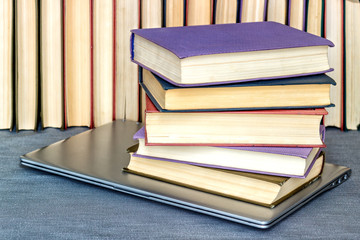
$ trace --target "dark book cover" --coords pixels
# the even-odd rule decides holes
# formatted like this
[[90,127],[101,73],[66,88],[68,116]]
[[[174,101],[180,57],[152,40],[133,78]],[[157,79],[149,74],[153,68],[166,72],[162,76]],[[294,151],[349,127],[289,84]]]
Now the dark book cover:
[[[336,85],[336,83],[333,79],[328,76],[324,74],[317,74],[319,75],[304,76],[292,78],[277,79],[271,80],[263,80],[248,82],[243,82],[237,83],[216,85],[196,86],[191,88],[211,88],[234,87],[241,87],[264,86],[287,85],[319,84],[327,84]],[[162,108],[153,95],[146,86],[143,82],[142,69],[139,72],[139,80],[140,84],[157,109],[161,112],[187,112],[216,111],[228,111],[251,110],[280,109],[295,109],[312,108],[316,108],[333,107],[334,105],[332,104],[324,106],[306,106],[308,107],[300,106],[276,107],[268,107],[260,108],[262,107],[252,108],[225,108],[203,109],[177,110],[169,110]],[[153,74],[164,90],[180,89],[183,88],[172,84],[160,77],[155,74]]]

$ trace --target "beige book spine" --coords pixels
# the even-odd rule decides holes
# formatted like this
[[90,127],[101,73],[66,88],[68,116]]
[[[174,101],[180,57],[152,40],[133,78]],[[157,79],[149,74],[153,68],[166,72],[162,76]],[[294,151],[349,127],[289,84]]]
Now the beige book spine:
[[63,127],[64,120],[63,95],[63,36],[62,32],[63,28],[62,23],[62,13],[63,9],[61,0],[42,0],[40,3],[41,14],[40,25],[40,64],[41,94],[41,103],[42,123],[43,127],[54,127],[59,128]]
[[217,24],[236,23],[237,19],[237,10],[239,6],[238,5],[238,0],[217,0],[216,4],[216,14],[215,23]]
[[90,126],[91,122],[91,47],[90,4],[90,0],[79,0],[75,1],[71,0],[65,0],[65,66],[65,85],[67,126]]
[[137,121],[139,117],[139,98],[138,75],[138,68],[136,64],[131,62],[130,57],[130,30],[139,28],[140,22],[139,23],[140,15],[140,0],[117,0],[116,3],[116,63],[115,98],[115,119],[128,119]]
[[[142,14],[141,17],[141,28],[158,28],[162,26],[162,1],[160,0],[142,0],[141,5]],[[145,91],[141,88],[141,94],[140,113],[140,117],[143,122],[144,122],[145,114],[145,109],[146,105],[145,101],[146,97]],[[146,72],[145,68],[143,71]]]
[[35,0],[16,0],[16,35],[15,39],[16,57],[16,79],[15,83],[16,93],[16,124],[17,130],[35,130],[37,126],[37,118],[38,108],[37,110],[38,90],[38,30],[38,2]]
[[188,0],[187,7],[187,24],[188,26],[199,25],[206,25],[211,24],[212,12],[212,1],[210,0]]
[[345,61],[346,63],[346,104],[346,128],[350,130],[357,130],[360,123],[360,93],[359,95],[360,87],[360,71],[359,67],[360,61],[360,30],[359,26],[360,18],[360,2],[353,0],[346,0],[345,4],[346,10],[345,22],[346,36],[345,35],[346,43],[345,41],[346,57]]
[[333,42],[335,46],[329,49],[329,66],[335,70],[326,74],[336,81],[336,85],[331,85],[330,91],[331,103],[335,104],[335,107],[327,108],[328,113],[325,117],[324,122],[326,126],[334,126],[339,128],[343,128],[343,118],[342,116],[344,111],[343,106],[343,85],[344,61],[343,63],[344,52],[343,43],[344,45],[343,36],[344,34],[343,29],[344,25],[343,18],[343,0],[333,0],[329,1],[326,1],[326,6],[325,13],[326,19],[323,20],[326,22],[325,27],[326,38]]
[[289,5],[290,3],[289,12],[290,17],[289,20],[289,26],[296,28],[300,30],[304,30],[304,12],[305,10],[304,5],[304,1],[306,0],[290,0]]
[[13,57],[13,11],[14,8],[12,0],[2,0],[0,3],[0,34],[0,54],[0,129],[11,129],[13,124],[13,65],[12,61]]
[[286,0],[268,0],[267,19],[267,21],[274,21],[279,23],[286,24],[287,17],[288,1]]
[[264,19],[265,13],[264,15],[266,4],[265,0],[243,0],[242,2],[243,6],[242,4],[241,22],[260,22],[266,20]]
[[113,58],[114,60],[114,48],[113,50],[114,42],[114,7],[113,0],[93,0],[93,41],[94,67],[93,71],[94,89],[93,95],[94,101],[94,126],[97,127],[113,121],[113,87],[114,73],[113,69],[114,65]]
[[166,14],[166,27],[174,27],[183,26],[184,24],[184,8],[185,8],[184,4],[184,0],[166,0],[166,10],[165,8]]

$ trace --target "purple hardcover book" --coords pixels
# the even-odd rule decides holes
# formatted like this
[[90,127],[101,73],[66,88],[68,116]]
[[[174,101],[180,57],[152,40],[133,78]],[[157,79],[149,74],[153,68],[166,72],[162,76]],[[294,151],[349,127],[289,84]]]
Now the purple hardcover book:
[[[131,57],[132,61],[149,70],[175,85],[180,86],[192,86],[222,84],[236,82],[241,82],[265,79],[269,79],[290,77],[317,74],[332,71],[328,64],[327,53],[327,48],[320,48],[325,49],[319,58],[319,64],[314,62],[312,57],[311,62],[305,61],[299,68],[299,64],[296,60],[296,66],[286,66],[282,64],[276,64],[280,70],[290,70],[284,75],[279,75],[268,73],[267,69],[268,65],[261,67],[267,75],[256,75],[259,69],[255,60],[252,69],[255,69],[253,75],[247,73],[238,78],[237,74],[244,74],[244,70],[236,67],[232,70],[234,79],[230,78],[221,71],[215,69],[219,64],[213,66],[210,70],[215,71],[210,80],[206,79],[209,76],[202,77],[200,68],[191,71],[188,77],[184,77],[184,72],[175,77],[169,73],[169,67],[165,65],[172,61],[161,58],[161,54],[155,55],[153,60],[147,59],[146,55],[159,48],[173,59],[192,61],[196,57],[207,55],[216,56],[221,56],[221,62],[224,56],[219,54],[241,53],[248,52],[253,53],[259,51],[278,50],[287,49],[313,47],[334,47],[333,43],[326,39],[274,22],[255,22],[253,23],[244,23],[211,25],[165,28],[139,29],[132,30],[131,41]],[[149,50],[148,46],[141,46],[141,40],[152,46],[153,50]],[[316,66],[316,69],[306,70],[302,70],[310,66]],[[171,67],[179,68],[178,70],[183,67],[174,63]],[[156,65],[153,61],[159,61]],[[285,61],[285,65],[290,61]],[[274,64],[270,66],[274,69]],[[262,62],[263,58],[258,61]],[[294,72],[291,67],[295,68]],[[322,67],[317,68],[318,65]]]
[[[258,152],[282,155],[293,156],[305,159],[312,153],[313,148],[298,147],[225,147],[221,146],[221,148],[225,148],[246,151]],[[296,175],[275,173],[262,171],[257,171],[249,169],[233,168],[216,165],[200,163],[197,163],[172,159],[147,156],[136,153],[134,153],[134,156],[138,156],[144,158],[166,161],[170,161],[195,165],[200,166],[225,169],[232,170],[250,172],[255,173],[272,175],[288,177],[305,178],[310,171],[315,161],[319,155],[322,149],[319,149],[306,171],[303,175]],[[145,138],[145,129],[143,126],[139,131],[134,134],[133,138],[136,140]],[[320,129],[323,142],[324,141],[325,135],[325,127],[321,125]]]

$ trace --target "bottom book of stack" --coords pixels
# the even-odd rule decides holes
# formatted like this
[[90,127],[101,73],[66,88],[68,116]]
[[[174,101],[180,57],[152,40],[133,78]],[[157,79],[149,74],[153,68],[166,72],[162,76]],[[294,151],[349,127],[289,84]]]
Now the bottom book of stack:
[[325,154],[318,148],[282,148],[270,147],[236,148],[189,146],[146,146],[144,142],[144,129],[140,129],[133,137],[139,140],[139,144],[128,149],[131,156],[129,165],[123,170],[131,173],[174,184],[207,192],[272,208],[318,179],[321,174],[325,160]]
[[316,159],[315,163],[306,178],[283,177],[277,176],[237,171],[204,167],[188,164],[160,160],[135,156],[131,154],[130,164],[124,170],[128,172],[159,180],[219,195],[236,199],[253,203],[272,208],[283,201],[287,198],[306,187],[310,184],[318,179],[322,171],[325,159],[324,154],[322,154]]

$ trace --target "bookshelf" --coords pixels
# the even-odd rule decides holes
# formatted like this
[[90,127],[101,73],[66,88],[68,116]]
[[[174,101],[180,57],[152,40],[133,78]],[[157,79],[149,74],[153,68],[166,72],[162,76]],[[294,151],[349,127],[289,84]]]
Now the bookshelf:
[[[311,26],[316,26],[320,35],[328,37],[337,44],[330,52],[330,63],[335,65],[335,71],[329,75],[338,83],[332,91],[332,97],[336,107],[330,110],[324,125],[347,129],[346,119],[352,121],[347,128],[355,130],[360,122],[360,104],[352,91],[352,96],[347,96],[346,86],[355,86],[352,80],[356,74],[348,74],[346,78],[343,72],[351,73],[351,69],[345,65],[345,49],[350,53],[352,48],[357,48],[357,44],[352,44],[344,41],[345,34],[351,34],[352,42],[357,42],[358,35],[344,29],[344,24],[349,30],[353,25],[349,22],[356,13],[356,9],[360,9],[359,1],[352,0],[316,1],[316,7],[312,1],[279,0],[257,1],[251,4],[247,1],[215,0],[196,1],[184,0],[143,0],[133,1],[107,0],[108,7],[103,9],[102,15],[96,14],[98,1],[90,0],[77,1],[91,10],[89,15],[83,9],[83,23],[77,26],[69,36],[66,29],[67,20],[70,15],[71,6],[68,0],[47,1],[43,0],[41,4],[36,4],[36,29],[42,34],[51,33],[46,25],[41,23],[42,18],[51,16],[58,17],[59,32],[54,33],[61,45],[62,52],[54,54],[43,54],[51,47],[58,49],[60,44],[43,48],[44,44],[36,31],[32,33],[36,40],[39,54],[34,63],[39,66],[37,70],[45,75],[37,74],[35,81],[39,84],[36,99],[41,100],[47,97],[57,111],[53,124],[48,124],[43,113],[47,111],[44,103],[31,107],[37,111],[28,118],[37,117],[44,127],[66,128],[69,123],[68,119],[75,112],[83,112],[80,118],[87,120],[81,121],[72,121],[69,126],[84,126],[93,127],[94,119],[103,119],[102,112],[106,111],[106,120],[96,120],[96,126],[100,126],[105,123],[117,119],[141,120],[143,108],[141,98],[141,91],[138,85],[138,70],[136,65],[131,62],[128,55],[126,38],[120,34],[134,28],[145,28],[151,26],[173,26],[173,22],[177,22],[176,27],[186,24],[194,25],[193,16],[206,16],[210,13],[209,19],[204,23],[199,20],[203,24],[216,24],[216,22],[240,22],[242,17],[246,15],[247,21],[264,21],[271,20],[280,21],[285,24],[290,24],[292,8],[290,6],[300,2],[305,2],[301,12],[293,13],[302,15],[305,24],[304,29],[313,31]],[[10,68],[8,63],[22,60],[22,54],[32,54],[26,49],[20,50],[16,43],[21,33],[13,34],[15,23],[19,21],[20,17],[16,12],[15,6],[20,7],[25,2],[18,0],[3,0],[0,4],[0,12],[14,14],[1,14],[1,28],[7,31],[5,35],[0,38],[0,49],[8,59],[0,61],[4,74],[0,76],[0,84],[5,90],[1,93],[2,101],[0,108],[0,128],[5,129],[16,129],[19,118],[27,118],[29,114],[25,115],[17,112],[16,104],[20,94],[16,94],[17,89],[22,89],[23,85],[16,84],[14,64]],[[82,77],[75,77],[73,89],[68,93],[70,85],[68,74],[77,63],[84,68]],[[44,94],[49,85],[46,79],[55,79],[55,74],[58,83],[53,85],[57,90],[57,94]],[[83,33],[87,30],[91,35],[77,43],[79,47],[75,47],[74,37],[77,33]],[[74,46],[74,51],[83,49],[76,60],[72,55],[66,54],[66,47]],[[107,31],[96,31],[101,24],[113,24]],[[86,93],[82,100],[71,98],[75,93]],[[154,14],[151,18],[156,19],[157,23],[152,24],[144,17]],[[108,59],[101,59],[102,50],[107,51]],[[85,85],[78,84],[79,79],[85,79]],[[107,71],[103,78],[97,73]],[[96,38],[105,43],[97,44]],[[61,60],[61,68],[55,68]],[[57,3],[45,5],[46,1]],[[357,58],[351,65],[356,65]],[[103,90],[105,81],[107,88]],[[58,99],[52,103],[53,97]],[[330,21],[335,18],[340,21]],[[310,11],[314,16],[310,18]],[[261,15],[260,19],[254,15]],[[5,53],[4,49],[11,49]],[[38,3],[35,0],[28,2]],[[220,17],[224,20],[215,20]],[[22,95],[27,93],[26,88]],[[107,99],[99,104],[102,99]],[[58,60],[52,60],[56,56]],[[99,34],[103,35],[100,40]],[[275,17],[281,15],[280,19]],[[73,112],[69,110],[76,108]]]

